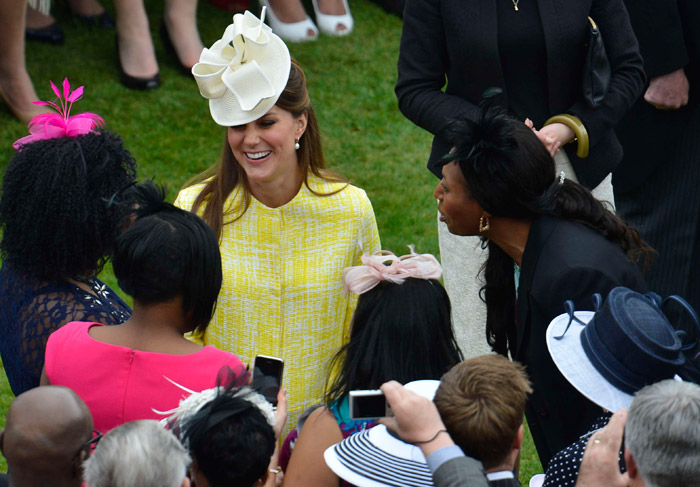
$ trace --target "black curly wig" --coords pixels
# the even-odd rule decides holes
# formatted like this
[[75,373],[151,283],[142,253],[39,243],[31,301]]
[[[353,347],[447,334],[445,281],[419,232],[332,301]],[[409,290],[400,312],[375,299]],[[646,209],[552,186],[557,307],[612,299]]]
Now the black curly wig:
[[60,279],[93,272],[98,273],[114,249],[119,225],[126,208],[112,203],[123,190],[132,185],[136,177],[136,163],[118,135],[103,130],[73,138],[67,137],[37,141],[20,147],[11,160],[4,175],[0,200],[0,227],[3,233],[0,249],[3,258],[21,270],[37,278]]

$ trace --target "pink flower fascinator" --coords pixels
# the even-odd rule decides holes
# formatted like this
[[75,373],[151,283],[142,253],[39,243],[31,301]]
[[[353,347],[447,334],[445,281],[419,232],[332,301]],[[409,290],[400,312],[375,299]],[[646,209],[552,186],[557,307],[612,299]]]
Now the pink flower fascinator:
[[58,98],[57,102],[35,101],[34,104],[50,106],[59,113],[46,113],[35,116],[28,125],[30,134],[15,141],[13,147],[18,150],[24,145],[40,140],[65,137],[74,137],[93,132],[96,127],[104,126],[104,120],[97,114],[85,112],[70,117],[70,111],[73,103],[81,98],[84,90],[83,86],[79,86],[76,90],[72,91],[67,77],[62,84],[62,94],[54,83],[50,81],[51,88]]
[[398,257],[390,251],[380,251],[370,255],[365,254],[361,258],[363,265],[349,267],[344,270],[342,277],[345,291],[357,294],[362,294],[374,288],[382,281],[389,281],[399,285],[407,278],[431,279],[440,279],[442,272],[441,265],[432,254],[416,254],[413,247],[409,246],[412,253]]

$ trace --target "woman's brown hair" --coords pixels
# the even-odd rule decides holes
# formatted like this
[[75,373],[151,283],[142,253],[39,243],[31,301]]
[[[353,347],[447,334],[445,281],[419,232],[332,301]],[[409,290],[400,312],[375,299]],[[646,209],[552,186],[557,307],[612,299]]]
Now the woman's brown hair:
[[[219,239],[223,225],[233,222],[242,217],[249,207],[251,199],[250,189],[245,172],[234,156],[225,135],[220,161],[187,182],[185,188],[205,181],[204,187],[195,199],[191,211],[196,212],[205,204],[202,217],[210,226]],[[341,191],[344,187],[329,193],[318,193],[308,185],[309,173],[328,181],[349,184],[346,179],[325,169],[325,162],[322,150],[320,130],[307,90],[305,74],[297,62],[292,58],[289,81],[275,105],[289,112],[296,118],[306,113],[308,118],[304,135],[299,141],[300,148],[296,151],[299,167],[304,177],[304,184],[316,196],[329,196]],[[243,200],[239,206],[224,209],[225,201],[232,192],[239,187],[243,192]],[[225,216],[231,217],[228,221],[224,221]]]

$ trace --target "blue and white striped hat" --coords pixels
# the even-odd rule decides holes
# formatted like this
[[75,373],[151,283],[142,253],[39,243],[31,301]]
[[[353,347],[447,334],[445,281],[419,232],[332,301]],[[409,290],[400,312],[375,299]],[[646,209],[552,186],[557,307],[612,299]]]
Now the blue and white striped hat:
[[[414,487],[434,486],[432,476],[420,448],[404,442],[394,435],[383,425],[378,425],[372,428],[353,435],[324,451],[324,459],[331,470],[343,479],[359,487]],[[406,388],[432,400],[439,385],[438,380],[422,380],[406,384]]]

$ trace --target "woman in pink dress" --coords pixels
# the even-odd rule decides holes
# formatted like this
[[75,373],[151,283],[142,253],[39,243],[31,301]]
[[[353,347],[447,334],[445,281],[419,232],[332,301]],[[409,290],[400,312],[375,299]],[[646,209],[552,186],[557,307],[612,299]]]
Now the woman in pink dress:
[[108,327],[97,323],[71,322],[51,335],[47,344],[45,366],[41,383],[67,386],[75,391],[90,408],[96,429],[105,432],[125,422],[140,419],[161,419],[159,412],[173,410],[187,393],[183,389],[198,391],[216,386],[218,372],[224,367],[231,367],[241,384],[247,382],[248,375],[244,364],[233,354],[189,341],[182,335],[193,331],[204,332],[211,318],[222,281],[221,262],[217,240],[210,228],[197,216],[164,202],[165,192],[149,182],[134,187],[129,205],[133,205],[133,224],[118,237],[113,266],[120,287],[134,299],[134,313],[123,325]]

